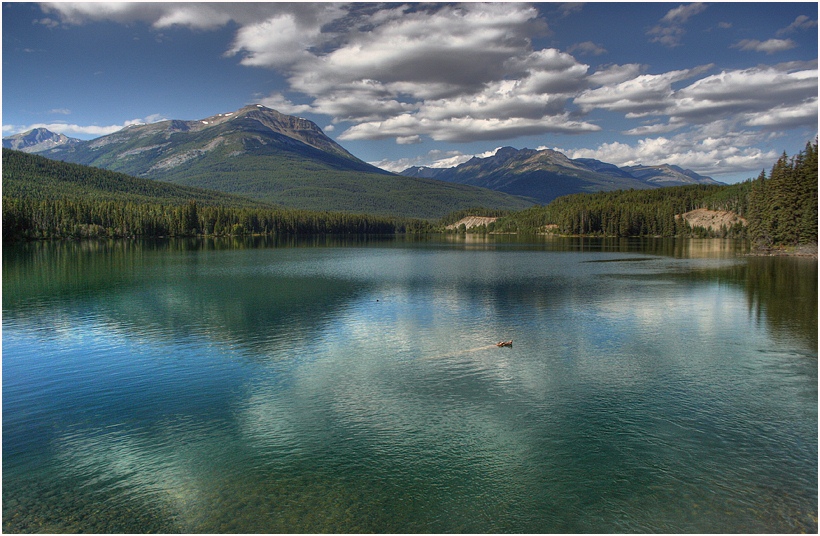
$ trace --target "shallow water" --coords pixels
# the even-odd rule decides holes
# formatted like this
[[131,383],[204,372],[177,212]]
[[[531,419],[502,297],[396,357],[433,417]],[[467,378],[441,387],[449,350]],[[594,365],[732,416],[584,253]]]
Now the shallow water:
[[[817,532],[817,263],[806,259],[744,258],[741,245],[724,241],[598,241],[466,237],[443,239],[313,239],[302,241],[197,241],[34,244],[3,251],[3,528],[5,532]],[[513,348],[497,348],[494,342],[511,339]]]

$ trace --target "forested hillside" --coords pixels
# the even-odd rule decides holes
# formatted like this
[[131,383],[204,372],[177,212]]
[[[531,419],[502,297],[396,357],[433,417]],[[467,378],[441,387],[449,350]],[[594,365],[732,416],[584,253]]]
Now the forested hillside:
[[283,209],[237,196],[195,188],[183,187],[84,166],[54,161],[39,156],[3,149],[3,240],[51,238],[192,236],[201,234],[212,235],[336,233],[390,233],[426,229],[430,224],[415,220],[367,215]]
[[[554,233],[569,235],[594,235],[623,237],[634,236],[656,236],[671,237],[692,234],[686,222],[676,216],[698,208],[707,208],[713,210],[730,210],[741,214],[745,213],[748,183],[728,186],[702,185],[684,186],[650,190],[633,190],[587,194],[577,194],[561,197],[545,206],[533,208],[514,213],[496,222],[495,230],[505,232],[540,232],[549,227]],[[738,228],[726,230],[725,236],[740,236],[743,230]]]
[[[773,167],[769,177],[763,171],[758,178],[733,185],[697,185],[648,190],[637,190],[571,195],[559,198],[547,205],[516,212],[497,220],[494,231],[531,233],[549,230],[558,234],[626,237],[631,236],[711,236],[749,238],[758,247],[817,243],[817,193],[818,181],[817,140],[791,159],[785,153]],[[717,231],[690,227],[686,221],[678,216],[696,209],[731,211],[746,219],[749,225],[738,224]]]
[[141,204],[119,201],[41,200],[10,198],[3,196],[3,240],[55,238],[90,238],[97,237],[114,238],[137,237],[147,238],[207,235],[216,236],[255,234],[277,235],[282,234],[389,234],[399,232],[417,232],[429,229],[429,223],[420,221],[359,214],[313,212],[289,209],[274,209],[198,206],[196,202],[180,205]]
[[2,175],[3,197],[36,200],[51,200],[66,199],[90,201],[124,201],[140,203],[183,204],[195,199],[200,205],[223,205],[241,207],[260,207],[273,205],[254,201],[246,197],[200,188],[176,185],[160,181],[136,178],[125,174],[83,165],[67,163],[15,150],[2,149]]

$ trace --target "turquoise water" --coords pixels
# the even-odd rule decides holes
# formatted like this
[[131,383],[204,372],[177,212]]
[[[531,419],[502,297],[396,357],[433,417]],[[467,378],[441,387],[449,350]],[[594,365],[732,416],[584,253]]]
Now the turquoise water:
[[[309,239],[302,241],[196,241],[35,244],[3,250],[3,530],[7,532],[788,532],[817,532],[817,260],[744,257],[742,245],[721,241],[607,241],[468,237],[464,239]],[[497,348],[494,342],[511,339],[513,348]]]

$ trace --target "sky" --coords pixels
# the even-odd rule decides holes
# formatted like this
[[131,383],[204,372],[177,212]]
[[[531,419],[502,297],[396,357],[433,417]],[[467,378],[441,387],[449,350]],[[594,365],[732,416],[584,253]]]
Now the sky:
[[355,156],[393,172],[418,165],[450,168],[476,155],[486,157],[502,146],[559,150],[571,158],[594,158],[621,166],[671,163],[729,183],[754,177],[771,166],[782,153],[795,154],[816,138],[818,129],[818,6],[817,2],[645,3],[304,3],[194,2],[32,3],[4,2],[2,18],[2,136],[42,127],[80,139],[93,139],[133,124],[172,119],[197,120],[257,103],[311,120]]

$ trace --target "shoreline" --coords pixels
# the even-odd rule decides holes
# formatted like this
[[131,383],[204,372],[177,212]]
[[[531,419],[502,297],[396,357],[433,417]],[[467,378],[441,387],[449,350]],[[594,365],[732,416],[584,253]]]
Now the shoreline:
[[806,244],[795,246],[777,246],[753,249],[747,256],[767,257],[786,256],[795,257],[818,258],[818,243]]

